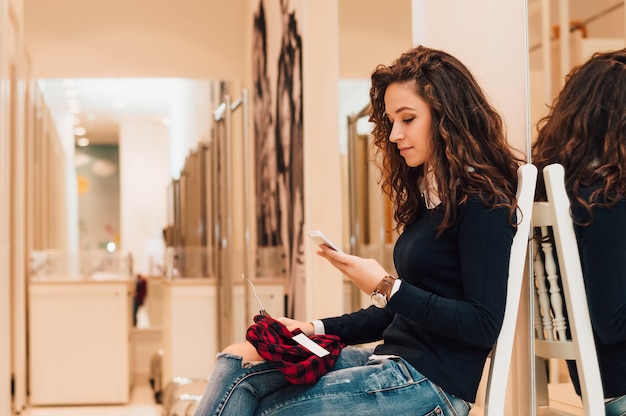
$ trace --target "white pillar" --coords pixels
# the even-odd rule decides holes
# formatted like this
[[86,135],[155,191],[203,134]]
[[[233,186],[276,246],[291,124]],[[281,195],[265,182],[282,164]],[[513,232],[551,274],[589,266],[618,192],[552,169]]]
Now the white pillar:
[[0,176],[0,416],[10,416],[12,412],[11,385],[12,364],[11,359],[11,318],[10,235],[10,175],[10,119],[11,115],[10,96],[10,75],[8,69],[12,61],[9,44],[13,38],[12,27],[8,14],[9,1],[0,0],[0,169],[2,169]]
[[[340,164],[338,121],[339,44],[338,39],[338,0],[301,0],[301,9],[299,25],[301,29],[303,43],[304,176],[305,208],[305,233],[312,228],[323,230],[337,245],[342,245],[342,210],[341,203],[342,187]],[[343,312],[343,276],[326,261],[315,254],[317,247],[305,236],[305,310],[303,319],[312,319],[338,315]]]
[[[413,0],[413,13],[414,43],[446,51],[461,60],[471,71],[505,121],[510,143],[526,154],[530,141],[529,110],[527,18],[526,1],[479,0],[470,2],[451,0],[430,1],[426,0]],[[517,327],[516,343],[507,393],[505,414],[534,414],[530,403],[529,354],[530,342],[528,300],[522,302]]]
[[213,111],[217,104],[214,102],[218,93],[219,83],[214,81],[200,80],[179,79],[172,81],[173,98],[170,110],[169,147],[169,156],[170,176],[178,179],[190,150],[196,149],[200,141],[208,141],[213,123]]
[[120,178],[120,222],[121,250],[130,252],[133,257],[135,273],[149,274],[149,258],[153,246],[159,247],[162,242],[162,230],[166,223],[166,189],[170,181],[168,162],[168,137],[167,128],[160,123],[146,120],[129,120],[120,123],[119,144]]
[[28,261],[26,225],[28,217],[27,213],[26,150],[26,143],[27,139],[25,134],[26,120],[25,108],[26,88],[27,81],[25,77],[27,72],[21,55],[17,69],[15,129],[15,137],[12,155],[14,159],[12,200],[13,206],[13,214],[12,218],[13,230],[11,243],[13,248],[12,256],[13,260],[12,274],[13,282],[13,335],[12,339],[14,383],[14,406],[16,411],[20,411],[26,407],[27,383],[27,343],[26,326],[27,308],[26,295],[28,278],[26,265]]

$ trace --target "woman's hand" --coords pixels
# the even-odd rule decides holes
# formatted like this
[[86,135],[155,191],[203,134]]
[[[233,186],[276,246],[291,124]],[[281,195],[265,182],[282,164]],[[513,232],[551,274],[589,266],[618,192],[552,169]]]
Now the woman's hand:
[[310,336],[314,335],[315,330],[314,325],[310,322],[306,322],[298,321],[285,317],[281,317],[276,319],[279,322],[286,326],[292,332],[296,329],[300,329],[305,335]]
[[341,252],[338,252],[324,245],[320,245],[317,254],[323,257],[344,274],[360,289],[368,295],[371,294],[384,277],[389,274],[375,259],[367,259]]

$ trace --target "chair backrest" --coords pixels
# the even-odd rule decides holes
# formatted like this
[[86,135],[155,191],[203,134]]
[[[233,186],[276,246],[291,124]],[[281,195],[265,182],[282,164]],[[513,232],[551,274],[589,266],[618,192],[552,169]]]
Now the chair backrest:
[[[541,232],[541,244],[535,244],[535,250],[533,259],[535,307],[535,355],[542,357],[575,360],[581,385],[582,400],[585,415],[594,416],[604,415],[604,399],[583,277],[577,242],[570,213],[570,203],[565,187],[563,167],[557,163],[544,167],[543,172],[548,202],[535,202],[533,210],[533,226]],[[554,252],[550,238],[549,227],[551,227],[558,262],[553,257]],[[561,295],[558,283],[559,273],[564,296]],[[569,324],[571,340],[565,336]],[[567,315],[563,310],[565,304]]]
[[496,343],[491,353],[491,360],[485,398],[485,416],[504,415],[504,404],[508,379],[518,312],[521,295],[523,278],[531,226],[532,211],[537,174],[537,168],[531,164],[526,164],[518,167],[518,186],[516,195],[518,207],[517,214],[517,229],[512,243],[509,266],[509,273],[507,285],[507,294],[503,324]]

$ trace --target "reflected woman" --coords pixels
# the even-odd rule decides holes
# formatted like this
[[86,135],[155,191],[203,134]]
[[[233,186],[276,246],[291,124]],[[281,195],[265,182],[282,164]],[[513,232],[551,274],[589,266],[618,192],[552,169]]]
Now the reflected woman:
[[[561,92],[554,102],[548,115],[539,122],[537,138],[533,146],[532,160],[539,170],[553,162],[564,165],[566,186],[572,205],[572,212],[581,260],[606,403],[606,415],[611,416],[626,415],[626,48],[615,51],[595,54],[589,61],[571,71]],[[569,371],[577,393],[581,394],[575,362],[568,362]],[[541,197],[546,197],[541,178],[537,189]]]

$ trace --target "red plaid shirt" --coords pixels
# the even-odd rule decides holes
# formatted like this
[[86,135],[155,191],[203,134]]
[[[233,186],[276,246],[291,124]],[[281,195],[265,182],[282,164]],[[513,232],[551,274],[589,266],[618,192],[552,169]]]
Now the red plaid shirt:
[[341,350],[345,346],[337,335],[315,335],[310,338],[316,343],[331,353],[321,358],[292,339],[296,335],[302,332],[301,330],[289,331],[283,324],[268,316],[258,315],[254,317],[255,323],[247,329],[246,339],[253,344],[261,357],[276,364],[287,380],[293,384],[313,384],[323,375],[327,373],[333,366]]

